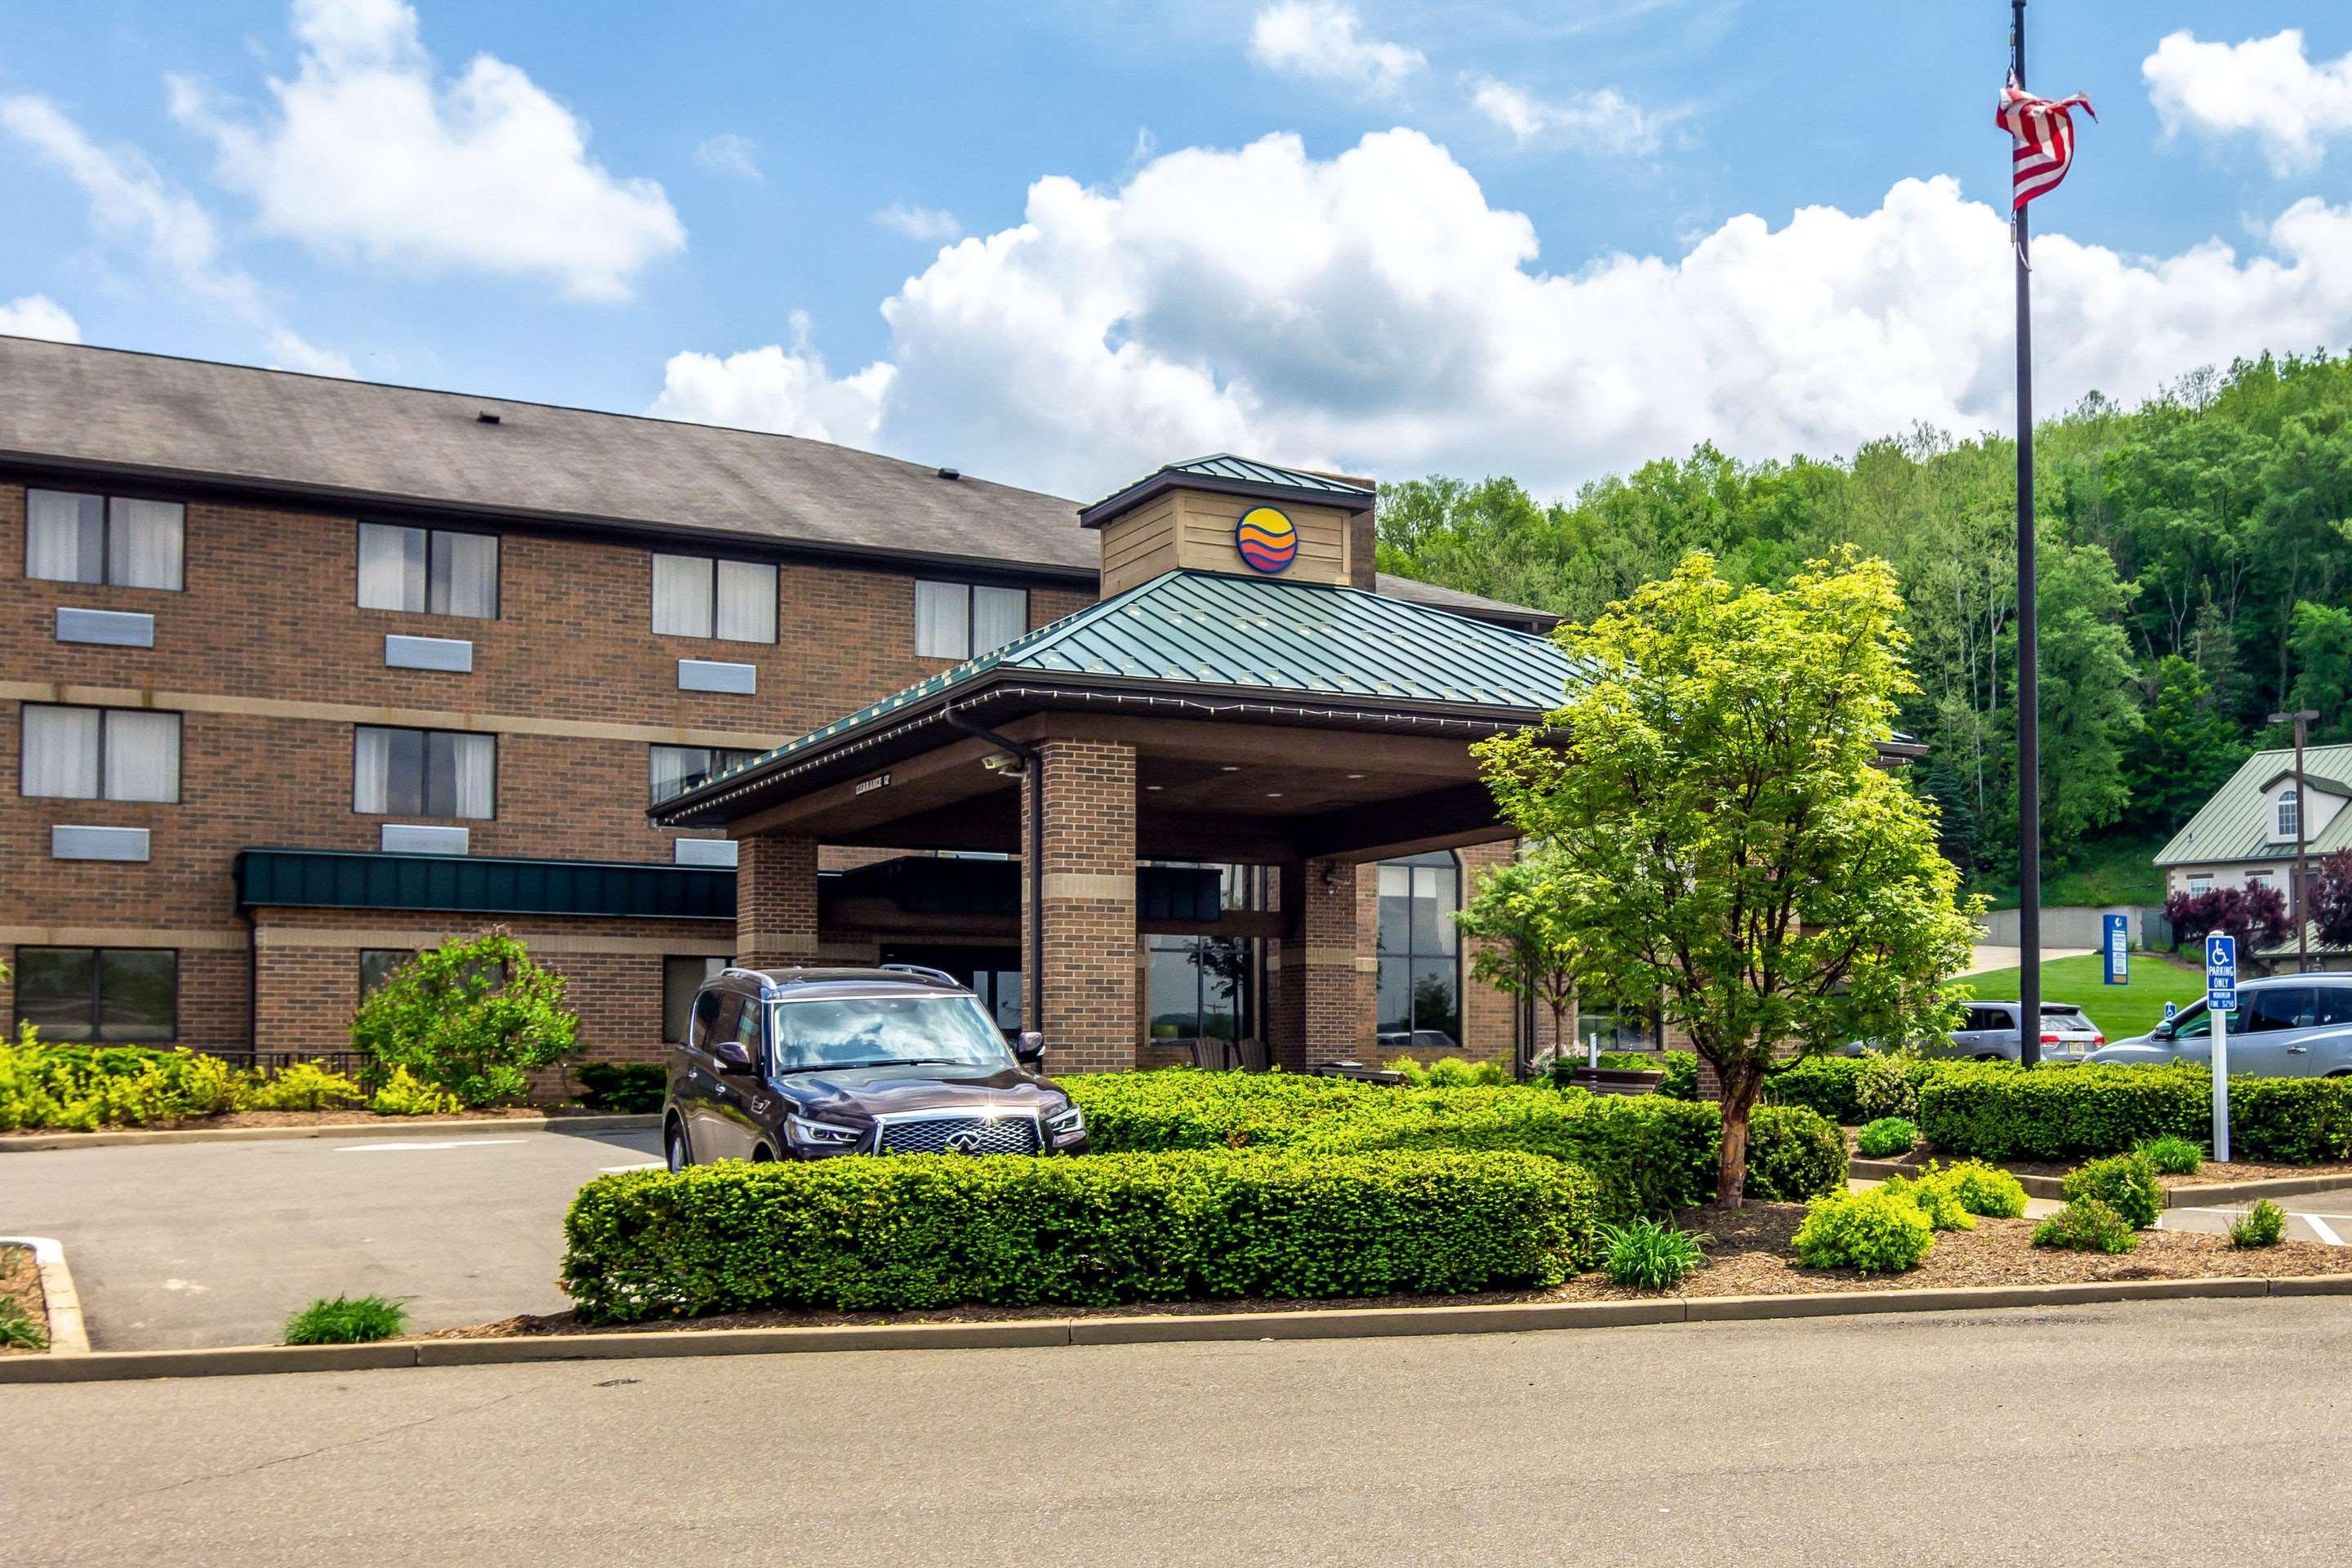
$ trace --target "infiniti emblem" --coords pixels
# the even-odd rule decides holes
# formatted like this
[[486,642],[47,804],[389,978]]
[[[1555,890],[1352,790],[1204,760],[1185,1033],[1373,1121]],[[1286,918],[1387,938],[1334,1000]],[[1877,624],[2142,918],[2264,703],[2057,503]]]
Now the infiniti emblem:
[[980,1153],[984,1135],[980,1129],[966,1128],[949,1133],[945,1141],[948,1151],[971,1155]]

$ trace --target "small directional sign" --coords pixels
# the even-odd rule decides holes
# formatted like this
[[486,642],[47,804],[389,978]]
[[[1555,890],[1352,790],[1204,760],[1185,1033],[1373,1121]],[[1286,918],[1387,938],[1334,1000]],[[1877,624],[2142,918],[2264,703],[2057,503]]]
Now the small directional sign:
[[2217,933],[2208,937],[2206,946],[2207,997],[2209,1010],[2218,1013],[2234,1012],[2237,978],[2237,957],[2235,938]]

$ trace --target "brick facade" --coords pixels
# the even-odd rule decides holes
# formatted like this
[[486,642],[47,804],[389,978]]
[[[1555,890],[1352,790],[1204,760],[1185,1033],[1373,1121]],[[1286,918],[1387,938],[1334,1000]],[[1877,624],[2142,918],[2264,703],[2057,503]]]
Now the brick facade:
[[1293,1071],[1344,1059],[1367,1060],[1370,1029],[1366,1009],[1368,986],[1358,894],[1360,883],[1371,880],[1371,869],[1343,861],[1314,860],[1283,868],[1279,897],[1284,910],[1295,913],[1301,933],[1298,939],[1279,941],[1270,963],[1270,1043],[1274,1061]]
[[778,834],[755,836],[740,841],[737,900],[737,944],[740,963],[751,968],[780,967],[815,958],[818,949],[818,846],[810,838]]
[[[1040,742],[1045,802],[1042,875],[1045,934],[1042,984],[1029,987],[1024,1005],[1025,1026],[1043,1031],[1057,1070],[1076,1072],[1132,1068],[1137,1062],[1136,754],[1132,746],[1112,742],[1049,740]],[[1024,770],[1022,785],[1023,821],[1031,821],[1030,784]],[[1027,929],[1032,888],[1023,877],[1024,930]]]

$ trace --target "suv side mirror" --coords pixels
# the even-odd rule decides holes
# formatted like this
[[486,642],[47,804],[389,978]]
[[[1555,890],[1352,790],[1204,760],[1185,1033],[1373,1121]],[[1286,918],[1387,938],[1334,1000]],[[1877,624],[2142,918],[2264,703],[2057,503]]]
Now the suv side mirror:
[[1045,1041],[1042,1033],[1035,1031],[1024,1031],[1018,1036],[1014,1049],[1015,1059],[1024,1065],[1035,1066],[1041,1063],[1045,1053]]
[[724,1039],[714,1044],[713,1056],[721,1073],[739,1074],[750,1074],[755,1069],[750,1051],[740,1040]]
[[2168,1041],[2175,1037],[2175,1027],[2171,1022],[2158,1022],[2150,1032],[2150,1038],[2160,1041]]

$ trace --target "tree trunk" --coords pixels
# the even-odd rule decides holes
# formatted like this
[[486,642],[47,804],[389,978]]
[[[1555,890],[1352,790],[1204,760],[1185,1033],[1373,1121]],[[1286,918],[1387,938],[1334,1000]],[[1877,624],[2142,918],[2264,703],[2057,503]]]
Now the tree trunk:
[[1577,993],[1571,988],[1569,997],[1567,1012],[1567,1024],[1569,1034],[1569,1041],[1564,1048],[1570,1049],[1580,1044],[1580,1007]]
[[1720,1206],[1736,1209],[1743,1205],[1750,1111],[1761,1089],[1761,1074],[1744,1068],[1736,1077],[1717,1072],[1723,1079],[1721,1108],[1722,1131],[1716,1200]]

